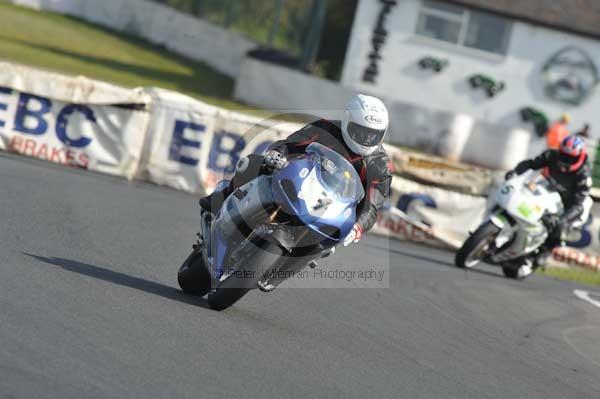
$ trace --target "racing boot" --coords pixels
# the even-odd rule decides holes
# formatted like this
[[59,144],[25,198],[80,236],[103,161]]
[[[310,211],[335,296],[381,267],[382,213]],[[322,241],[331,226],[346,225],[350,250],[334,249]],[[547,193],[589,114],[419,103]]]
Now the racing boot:
[[533,259],[533,264],[534,270],[540,267],[545,267],[552,256],[554,248],[561,247],[565,245],[565,243],[559,240],[558,241],[554,240],[549,240],[545,243],[539,247],[538,252]]
[[543,222],[547,229],[548,233],[548,237],[545,243],[540,246],[538,250],[538,253],[533,260],[534,270],[540,267],[544,267],[552,255],[553,249],[564,245],[562,238],[562,234],[564,230],[564,221],[554,215],[544,215]]
[[533,264],[531,260],[530,259],[526,259],[523,265],[520,266],[517,273],[517,278],[519,279],[523,279],[527,277],[532,274],[533,274],[534,270]]

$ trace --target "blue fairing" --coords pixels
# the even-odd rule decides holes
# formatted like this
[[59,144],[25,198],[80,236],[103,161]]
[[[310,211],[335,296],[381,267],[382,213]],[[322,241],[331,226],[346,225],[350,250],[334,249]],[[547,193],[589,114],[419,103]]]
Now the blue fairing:
[[230,262],[229,254],[235,252],[237,246],[251,234],[257,223],[267,224],[272,215],[284,216],[282,226],[289,226],[293,229],[299,226],[312,232],[311,239],[315,236],[323,239],[316,241],[323,247],[333,247],[343,240],[351,231],[356,219],[356,207],[364,196],[364,190],[358,175],[350,163],[340,155],[319,144],[313,143],[307,149],[307,154],[293,160],[283,169],[270,176],[260,176],[239,188],[226,199],[212,225],[208,250],[213,277],[219,279]]
[[214,276],[219,280],[224,273],[223,269],[224,263],[224,257],[227,251],[227,242],[223,239],[221,230],[216,228],[216,233],[214,238],[216,255],[214,261],[215,268],[214,272]]
[[[295,216],[304,224],[316,233],[326,238],[336,241],[340,241],[349,234],[356,220],[356,215],[355,208],[358,202],[357,200],[339,199],[345,205],[335,216],[326,218],[314,215],[309,212],[306,202],[295,195],[289,195],[290,191],[297,193],[301,192],[301,187],[306,177],[307,170],[309,174],[316,168],[316,175],[320,182],[325,185],[321,177],[320,172],[321,167],[319,163],[310,158],[303,158],[292,162],[273,177],[273,196],[277,204],[281,205],[283,210],[287,213]],[[331,227],[340,231],[336,238],[323,233],[321,229],[325,227]],[[286,191],[284,185],[286,180],[292,183],[294,189]]]

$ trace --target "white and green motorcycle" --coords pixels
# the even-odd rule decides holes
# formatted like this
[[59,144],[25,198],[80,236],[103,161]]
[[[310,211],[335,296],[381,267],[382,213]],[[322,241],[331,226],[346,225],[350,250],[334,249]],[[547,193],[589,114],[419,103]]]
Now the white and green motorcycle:
[[[531,170],[514,177],[504,182],[489,205],[487,215],[483,222],[470,236],[463,244],[456,254],[455,261],[456,266],[460,268],[472,268],[482,261],[494,265],[501,266],[504,274],[507,278],[522,279],[533,273],[533,260],[539,252],[539,248],[547,240],[548,232],[542,220],[546,214],[554,214],[560,216],[564,211],[562,200],[552,181],[544,177],[540,172]],[[584,222],[589,215],[589,208],[581,218]]]

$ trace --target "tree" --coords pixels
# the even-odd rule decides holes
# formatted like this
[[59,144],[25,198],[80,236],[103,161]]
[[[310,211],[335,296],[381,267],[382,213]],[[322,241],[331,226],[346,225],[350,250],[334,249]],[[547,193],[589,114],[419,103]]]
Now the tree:
[[325,77],[329,79],[336,80],[340,80],[347,48],[350,37],[358,0],[329,0],[327,10],[326,18],[317,58],[317,62],[324,72]]

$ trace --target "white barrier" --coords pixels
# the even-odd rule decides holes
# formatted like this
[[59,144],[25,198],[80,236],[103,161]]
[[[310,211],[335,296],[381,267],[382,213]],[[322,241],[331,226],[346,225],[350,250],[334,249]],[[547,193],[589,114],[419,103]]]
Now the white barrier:
[[474,118],[468,115],[461,114],[456,115],[449,128],[447,134],[440,138],[437,151],[439,155],[443,156],[449,160],[457,162],[461,160],[475,122]]
[[241,114],[214,107],[175,92],[152,88],[126,89],[81,77],[71,77],[6,63],[0,64],[0,149],[71,166],[80,167],[115,175],[120,175],[130,179],[136,177],[177,189],[200,194],[208,194],[220,180],[231,175],[239,158],[249,152],[261,152],[276,140],[283,138],[301,127],[300,125]]
[[75,16],[106,27],[141,37],[191,59],[204,62],[219,71],[231,77],[236,76],[247,52],[256,47],[256,43],[238,33],[220,27],[167,6],[147,0],[11,0],[14,4]]
[[35,94],[66,102],[80,104],[113,105],[133,104],[138,105],[149,105],[150,97],[141,89],[127,89],[104,82],[95,80],[82,76],[73,77],[16,64],[5,62],[0,62],[0,86],[7,87],[20,92]]
[[392,208],[382,213],[373,232],[402,240],[407,240],[435,244],[457,248],[461,245],[468,233],[476,228],[484,216],[487,200],[483,198],[446,190],[440,188],[419,184],[395,175],[392,182],[393,193],[390,204]]
[[[390,114],[390,130],[388,139],[391,144],[414,147],[430,153],[436,153],[454,160],[473,163],[494,169],[509,169],[515,166],[517,162],[528,156],[532,156],[546,143],[534,134],[525,129],[522,123],[513,123],[509,126],[485,123],[468,115],[433,110],[384,98]],[[355,90],[340,84],[259,60],[247,57],[236,80],[235,97],[247,103],[271,109],[277,109],[281,106],[298,109],[341,110]]]
[[[130,179],[135,177],[177,189],[204,195],[212,191],[218,181],[231,175],[239,158],[247,153],[264,151],[273,141],[283,139],[302,125],[245,115],[214,107],[177,93],[153,88],[128,90],[81,78],[69,78],[24,67],[14,66],[0,69],[0,150],[10,151],[56,163],[122,176]],[[392,184],[391,208],[381,214],[373,232],[377,234],[456,249],[480,223],[485,213],[487,201],[484,197],[473,196],[421,184],[396,176]],[[595,206],[589,221],[584,227],[581,234],[569,243],[572,248],[556,251],[555,260],[577,264],[600,271],[600,257],[589,253],[600,253],[600,207]]]
[[509,128],[499,125],[491,124],[477,121],[470,132],[469,137],[463,149],[460,160],[466,163],[481,165],[496,170],[500,169],[504,170],[514,168],[518,163],[524,159],[538,155],[542,151],[537,151],[536,143],[541,143],[544,150],[545,144],[545,140],[539,138],[533,134],[521,128]]
[[237,78],[234,97],[253,105],[269,109],[277,109],[281,108],[303,110],[309,109],[332,110],[343,110],[349,98],[355,91],[341,86],[335,82],[317,78],[308,74],[295,70],[249,57],[246,57],[240,70],[240,74]]
[[128,90],[82,78],[69,78],[24,67],[1,64],[0,69],[0,149],[61,164],[122,176],[131,179],[136,174],[146,133],[149,115],[146,110],[148,97],[139,90]]
[[457,249],[457,242],[445,242],[428,226],[421,223],[417,223],[412,219],[395,207],[390,207],[380,212],[376,223],[370,232],[379,235],[403,241],[409,241],[436,247],[452,249]]
[[210,106],[180,94],[158,89],[147,89],[153,100],[153,110],[148,135],[148,141],[144,155],[143,177],[150,181],[177,189],[200,194],[208,194],[220,180],[231,175],[240,157],[250,152],[261,152],[273,142],[287,136],[301,126],[283,122],[267,123],[261,118],[253,117]]

